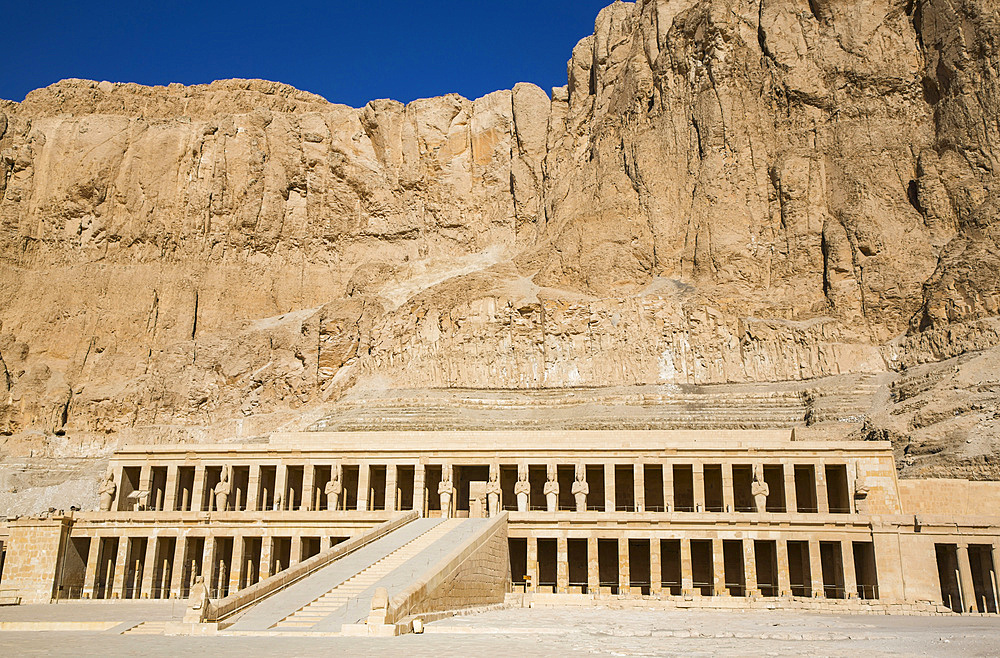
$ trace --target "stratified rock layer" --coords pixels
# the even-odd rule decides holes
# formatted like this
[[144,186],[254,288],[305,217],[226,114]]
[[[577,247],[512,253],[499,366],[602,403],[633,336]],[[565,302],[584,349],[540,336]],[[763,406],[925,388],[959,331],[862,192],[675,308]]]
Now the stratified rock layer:
[[167,88],[68,80],[0,105],[0,427],[7,464],[99,456],[123,441],[221,440],[307,426],[323,417],[340,397],[378,390],[646,387],[698,396],[697,387],[787,382],[884,382],[865,406],[858,435],[896,439],[904,472],[997,477],[996,382],[1000,272],[997,167],[1000,160],[1000,27],[992,0],[880,0],[863,4],[830,0],[648,0],[609,5],[571,55],[567,86],[547,93],[528,83],[472,101],[454,95],[402,104],[382,99],[356,110],[280,84],[250,79]]

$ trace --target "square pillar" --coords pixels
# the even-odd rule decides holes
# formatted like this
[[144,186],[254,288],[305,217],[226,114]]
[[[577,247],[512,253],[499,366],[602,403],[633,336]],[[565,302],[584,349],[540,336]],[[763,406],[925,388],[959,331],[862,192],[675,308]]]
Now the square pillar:
[[820,553],[820,545],[818,541],[808,541],[812,598],[825,598],[823,583],[821,558]]
[[663,481],[664,492],[663,495],[665,510],[670,512],[675,511],[673,493],[673,464],[669,462],[662,465]]
[[723,511],[728,512],[735,511],[734,494],[734,479],[732,471],[734,465],[730,463],[722,463]]
[[695,593],[693,585],[693,571],[691,553],[691,540],[685,537],[680,539],[681,586],[681,592],[684,597],[692,597]]
[[259,511],[259,503],[260,465],[255,463],[250,465],[249,470],[249,474],[247,488],[247,492],[246,511]]
[[650,551],[650,578],[651,594],[659,596],[662,592],[662,579],[661,556],[661,543],[659,537],[651,537],[649,541]]
[[[141,466],[140,475],[138,486],[138,490],[150,492],[152,481],[152,465],[148,463]],[[147,495],[146,500],[147,510],[151,507],[155,506],[155,500],[153,500]]]
[[215,567],[214,563],[215,557],[215,538],[212,536],[205,536],[204,547],[202,559],[201,572],[206,588],[212,589],[212,579]]
[[633,478],[634,490],[634,499],[636,512],[641,512],[645,511],[645,473],[644,464],[639,463],[634,466]]
[[818,513],[823,514],[829,513],[829,505],[825,467],[825,463],[821,460],[816,466],[817,507]]
[[704,512],[706,503],[705,492],[703,463],[693,463],[692,468],[693,492],[694,505],[696,512]]
[[258,572],[260,580],[264,580],[271,575],[270,570],[271,555],[272,551],[273,538],[265,534],[261,539],[261,547],[260,564]]
[[368,499],[370,484],[370,465],[366,462],[362,462],[359,466],[358,488],[357,497],[357,511],[367,511],[368,507]]
[[385,501],[385,510],[391,512],[397,510],[396,490],[397,486],[398,470],[396,464],[386,464],[386,479],[384,499]]
[[302,561],[302,539],[300,534],[294,534],[291,538],[291,546],[288,566],[290,567]]
[[631,594],[630,578],[629,543],[627,537],[619,537],[618,542],[619,570],[619,594]]
[[797,504],[794,475],[794,464],[788,463],[782,463],[782,472],[784,481],[785,499],[786,511],[789,513],[795,513],[797,509]]
[[424,492],[426,472],[425,465],[418,463],[415,467],[414,473],[413,496],[413,508],[419,511],[421,516],[424,517],[427,515],[426,503],[426,497]]
[[289,509],[289,502],[287,499],[287,465],[283,463],[279,463],[276,467],[276,471],[273,500],[277,500],[279,493],[282,501],[278,507],[280,511]]
[[83,591],[81,597],[85,599],[92,598],[95,590],[98,568],[99,552],[101,540],[101,536],[95,536],[91,538],[88,554],[83,587]]
[[568,541],[566,537],[559,537],[557,540],[557,586],[556,591],[559,593],[567,593],[569,590],[569,574],[568,551]]
[[154,536],[147,538],[145,556],[141,583],[137,583],[140,589],[135,598],[150,598],[152,593],[153,579],[156,563],[156,558],[159,539]]
[[537,556],[537,539],[533,536],[527,539],[527,559],[526,570],[531,585],[530,590],[536,592],[538,585],[538,580],[539,574]]
[[176,465],[169,465],[167,468],[167,474],[165,484],[165,493],[163,511],[175,511],[177,504],[177,489],[178,471],[179,467]]
[[108,589],[106,598],[111,599],[122,598],[124,587],[124,578],[127,565],[127,558],[130,539],[122,535],[118,542],[113,581]]
[[587,538],[588,577],[588,586],[587,584],[588,593],[595,595],[599,593],[599,585],[600,587],[599,573],[598,541],[597,537],[592,536]]
[[244,538],[240,535],[233,537],[233,547],[228,591],[230,595],[238,591],[242,572],[245,560],[245,545]]
[[757,579],[754,543],[753,538],[746,537],[742,540],[743,564],[745,581],[746,597],[754,597],[760,595]]
[[853,543],[850,537],[847,537],[845,541],[840,542],[843,566],[843,576],[845,592],[845,598],[850,599],[854,599],[858,597],[855,566],[853,552]]
[[715,596],[728,596],[729,593],[726,587],[725,574],[725,565],[723,545],[723,540],[715,537],[712,541],[713,577],[714,582],[713,591]]
[[604,468],[605,494],[605,512],[616,512],[616,506],[615,470],[615,463],[605,463]]
[[960,544],[958,548],[958,565],[962,604],[963,612],[977,612],[975,589],[971,566],[971,558],[968,544]]
[[176,539],[174,555],[171,573],[171,581],[169,585],[170,593],[170,597],[175,599],[180,598],[183,585],[182,581],[184,569],[185,551],[185,546],[186,538],[179,535]]
[[195,466],[194,482],[192,490],[191,511],[210,511],[203,509],[204,492],[206,477],[206,467],[200,464]]
[[307,511],[311,511],[316,509],[315,475],[315,465],[310,462],[304,465],[303,473],[302,498],[299,505],[299,509]]
[[788,553],[787,540],[780,538],[775,542],[777,555],[777,572],[778,593],[779,597],[791,597],[790,574],[788,558]]

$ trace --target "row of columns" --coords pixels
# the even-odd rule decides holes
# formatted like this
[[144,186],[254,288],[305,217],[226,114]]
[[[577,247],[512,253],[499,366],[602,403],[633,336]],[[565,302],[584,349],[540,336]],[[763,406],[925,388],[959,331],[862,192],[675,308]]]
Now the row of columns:
[[[743,586],[747,595],[762,595],[757,577],[755,540],[735,539],[741,543],[743,578]],[[712,596],[729,596],[726,578],[723,539],[697,539],[693,541],[710,541],[712,545]],[[776,550],[776,583],[778,596],[789,597],[793,595],[790,577],[788,546],[784,540],[769,540],[769,544]],[[700,588],[695,586],[691,538],[679,539],[681,579],[681,596],[699,595]],[[855,598],[858,591],[852,542],[840,542],[842,580],[838,585],[845,593],[845,598]],[[812,598],[825,598],[825,586],[821,562],[820,541],[807,541],[810,580],[808,584]],[[555,593],[570,593],[569,539],[560,536],[557,541],[557,555]],[[663,588],[661,578],[662,557],[660,538],[649,539],[649,584],[652,595],[662,594]],[[587,592],[597,592],[600,587],[599,537],[587,537]],[[629,593],[631,580],[629,538],[619,537],[617,543],[619,593]],[[527,577],[530,589],[537,589],[539,581],[538,537],[528,537],[527,542]]]
[[[604,511],[616,511],[617,496],[616,467],[627,466],[633,469],[633,501],[635,511],[644,511],[646,507],[645,468],[658,465],[662,478],[664,508],[668,510],[676,510],[673,476],[675,462],[624,464],[610,461],[587,465],[603,467]],[[419,507],[425,499],[426,466],[422,464],[375,464],[362,462],[358,469],[356,509],[363,512],[369,509],[370,470],[372,466],[386,467],[385,496],[385,509],[394,510],[398,504],[396,498],[398,466],[414,467],[412,504]],[[314,510],[317,497],[315,465],[277,464],[273,492],[269,492],[269,509],[273,509],[274,492],[286,492],[288,467],[304,467],[300,499],[294,501],[282,500],[278,509]],[[195,465],[190,508],[194,511],[214,511],[214,498],[205,493],[207,466]],[[706,505],[705,466],[709,464],[676,461],[676,465],[691,466],[694,510],[703,511]],[[169,465],[167,472],[162,508],[170,512],[183,506],[184,501],[178,501],[179,488],[178,483],[179,465]],[[824,464],[820,462],[807,464],[813,467],[813,482],[817,512],[826,514],[829,510]],[[261,464],[250,464],[245,504],[247,510],[261,510],[260,483]],[[787,511],[797,510],[794,464],[772,464],[783,468],[783,506]],[[748,466],[745,462],[722,463],[722,485],[723,509],[733,510],[735,497],[732,466]],[[152,486],[152,464],[143,465],[139,481],[140,490],[149,491]],[[537,464],[552,471],[558,467],[556,463]],[[116,481],[121,483],[123,467],[117,467]],[[514,505],[512,500],[504,500],[502,506],[507,507]],[[518,470],[526,470],[530,464],[521,463]],[[207,499],[209,510],[200,509]],[[119,486],[118,495],[123,495],[123,489]],[[152,500],[150,504],[155,507],[158,501]],[[432,496],[438,493],[434,491],[427,494]]]
[[[159,590],[159,598],[181,598],[184,592],[188,591],[197,576],[203,576],[207,585],[212,588],[217,566],[217,549],[227,540],[232,540],[232,548],[226,573],[220,573],[219,583],[214,583],[213,596],[219,591],[236,592],[245,571],[249,572],[246,587],[271,575],[275,544],[279,541],[289,541],[288,564],[276,565],[275,572],[304,560],[304,535],[286,536],[229,536],[168,537],[162,536],[130,537],[118,537],[113,572],[108,583],[100,583],[105,586],[103,598],[126,598],[126,577],[129,572],[142,573],[139,582],[130,583],[134,592],[130,598],[152,598],[154,588]],[[96,597],[101,565],[108,557],[101,554],[107,541],[116,537],[97,537],[91,539],[83,583],[83,598]],[[247,539],[260,539],[260,558],[251,565]],[[161,549],[165,540],[175,539],[172,556],[164,555]],[[320,542],[320,550],[343,538],[314,537]],[[145,539],[145,550],[142,555],[134,556],[133,545]],[[204,541],[199,555],[192,557],[190,549],[200,539]],[[128,564],[130,556],[137,557],[136,564]]]

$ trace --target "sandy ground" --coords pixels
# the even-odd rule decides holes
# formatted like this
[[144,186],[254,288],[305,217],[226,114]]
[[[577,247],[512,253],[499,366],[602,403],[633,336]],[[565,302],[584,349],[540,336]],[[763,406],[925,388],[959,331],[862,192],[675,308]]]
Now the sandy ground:
[[[683,610],[650,611],[568,608],[509,609],[449,619],[427,625],[425,634],[386,639],[323,637],[175,637],[152,635],[122,635],[106,632],[0,632],[0,656],[75,655],[236,656],[265,655],[315,656],[324,655],[406,656],[531,655],[692,656],[727,655],[752,656],[815,655],[829,656],[932,655],[992,656],[1000,654],[1000,618],[964,617],[845,616],[769,611],[735,612]],[[157,603],[0,607],[0,621],[167,620],[182,614],[180,607]]]

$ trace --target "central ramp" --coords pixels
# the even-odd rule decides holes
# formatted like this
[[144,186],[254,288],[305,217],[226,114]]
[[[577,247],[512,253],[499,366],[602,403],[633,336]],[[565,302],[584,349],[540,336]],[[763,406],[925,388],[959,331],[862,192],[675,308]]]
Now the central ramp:
[[418,519],[321,569],[312,575],[265,599],[241,615],[226,631],[233,632],[312,632],[337,633],[344,624],[356,624],[367,617],[375,590],[385,586],[390,597],[406,588],[418,577],[487,524],[489,519]]

